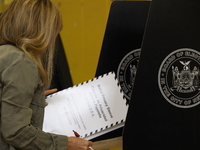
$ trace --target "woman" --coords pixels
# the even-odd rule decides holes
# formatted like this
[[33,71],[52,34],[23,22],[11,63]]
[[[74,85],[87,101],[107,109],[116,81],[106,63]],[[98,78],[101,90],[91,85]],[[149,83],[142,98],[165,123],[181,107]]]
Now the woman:
[[49,0],[14,0],[8,8],[0,17],[0,150],[86,150],[90,146],[92,146],[92,142],[75,137],[70,137],[48,133],[43,132],[42,129],[45,101],[43,91],[49,87],[52,75],[52,63],[54,52],[54,45],[56,37],[62,28],[61,17],[57,7]]

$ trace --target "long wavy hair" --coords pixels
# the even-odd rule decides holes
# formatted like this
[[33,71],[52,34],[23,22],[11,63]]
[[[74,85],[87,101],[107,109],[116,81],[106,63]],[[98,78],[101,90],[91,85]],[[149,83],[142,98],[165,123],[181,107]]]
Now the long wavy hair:
[[51,82],[53,69],[53,59],[55,48],[55,41],[58,34],[62,28],[62,22],[60,13],[58,7],[50,0],[13,0],[9,7],[1,14],[0,19],[0,44],[6,44],[8,43],[13,44],[23,51],[29,55],[38,66],[39,74],[46,88],[48,88]]

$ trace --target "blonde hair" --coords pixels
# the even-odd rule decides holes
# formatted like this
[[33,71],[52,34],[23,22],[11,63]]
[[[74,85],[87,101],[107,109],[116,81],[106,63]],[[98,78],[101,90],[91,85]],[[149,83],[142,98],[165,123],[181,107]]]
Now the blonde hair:
[[47,89],[49,87],[52,77],[53,63],[53,59],[55,48],[55,40],[58,34],[62,30],[62,25],[61,16],[57,7],[54,3],[49,0],[14,0],[9,7],[4,11],[0,17],[0,44],[11,43],[15,45],[29,55],[33,60],[37,64],[40,76]]

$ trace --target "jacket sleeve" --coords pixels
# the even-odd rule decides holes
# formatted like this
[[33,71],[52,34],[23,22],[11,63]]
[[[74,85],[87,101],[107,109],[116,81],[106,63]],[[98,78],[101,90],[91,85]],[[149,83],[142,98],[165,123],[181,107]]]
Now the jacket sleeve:
[[50,150],[67,150],[67,136],[57,135],[43,132],[42,130],[32,125],[31,124],[31,120],[33,112],[30,107],[32,99],[34,96],[34,92],[38,85],[39,76],[37,67],[30,58],[23,53],[23,55],[18,55],[12,63],[6,66],[1,75],[1,81],[3,85],[1,100],[2,100],[1,109],[1,124],[2,134],[6,142],[10,145],[18,149],[29,150],[41,150],[45,149]]

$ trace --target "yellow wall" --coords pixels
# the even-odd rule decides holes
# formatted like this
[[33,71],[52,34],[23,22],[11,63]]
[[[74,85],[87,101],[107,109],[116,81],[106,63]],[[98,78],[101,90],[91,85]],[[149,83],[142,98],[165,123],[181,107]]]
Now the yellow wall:
[[86,80],[88,80],[94,77],[98,61],[100,51],[107,21],[108,16],[110,8],[111,0],[54,0],[60,6],[60,10],[63,16],[63,20],[64,26],[63,30],[61,33],[62,41],[63,41],[66,54],[74,84],[77,84]]
[[[88,80],[94,77],[98,61],[100,51],[104,34],[111,3],[111,0],[53,0],[59,5],[63,20],[64,27],[61,33],[62,40],[64,45],[65,51],[70,69],[71,76],[74,84],[77,84],[86,80]],[[0,0],[0,12],[13,0],[4,0],[4,5]]]

